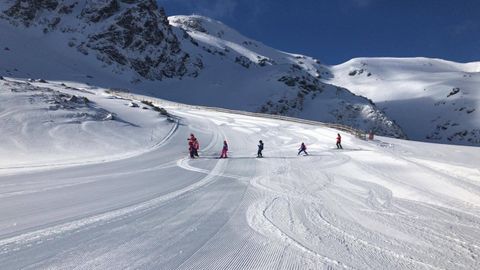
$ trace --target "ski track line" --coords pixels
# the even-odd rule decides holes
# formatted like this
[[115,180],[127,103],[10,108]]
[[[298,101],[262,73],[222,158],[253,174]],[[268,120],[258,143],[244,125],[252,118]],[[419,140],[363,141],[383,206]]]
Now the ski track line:
[[[225,138],[225,134],[215,125],[210,121],[208,121],[208,126],[209,128],[204,129],[209,131],[213,130],[215,130],[218,132],[213,132],[212,131],[213,135],[207,146],[203,147],[200,151],[201,153],[205,151],[207,151],[211,149],[217,145],[221,143],[221,138],[220,133]],[[191,117],[199,118],[200,119],[204,119],[204,118],[193,115],[190,113],[182,111],[175,111],[176,113],[190,116]],[[200,129],[189,127],[192,129],[199,130],[200,132]],[[202,129],[201,133],[205,133]]]
[[160,141],[149,148],[139,151],[137,151],[116,157],[110,158],[104,158],[96,160],[86,161],[81,162],[61,163],[57,163],[41,164],[20,166],[0,167],[0,171],[16,170],[20,169],[23,170],[46,169],[60,168],[67,167],[81,166],[95,164],[104,163],[121,160],[127,159],[139,156],[150,152],[156,150],[166,144],[178,129],[179,125],[179,121],[175,121],[173,125],[165,137]]
[[[272,220],[268,219],[266,212],[271,206],[279,197],[275,197],[268,203],[267,201],[263,201],[267,205],[265,207],[259,206],[262,202],[258,201],[252,205],[262,213],[256,216],[261,218],[264,222],[258,221],[251,221],[247,224],[254,230],[262,234],[262,229],[272,233],[276,234],[285,241],[287,241],[291,244],[296,247],[300,250],[312,255],[317,258],[321,260],[326,264],[330,264],[335,265],[344,269],[356,269],[353,267],[345,264],[341,262],[320,254],[309,248],[305,246],[300,242],[286,233],[280,228],[275,225]],[[255,228],[255,224],[251,223],[258,223],[260,222],[264,225],[260,228]]]
[[[395,183],[401,186],[404,186],[413,190],[415,190],[423,192],[427,197],[427,194],[429,198],[433,198],[438,200],[438,194],[433,193],[427,189],[426,188],[422,188],[412,183],[409,183],[402,179],[397,176],[392,176],[389,174],[376,168],[373,166],[367,164],[360,161],[354,161],[358,166],[366,172],[370,173],[370,174],[378,176],[380,179],[391,182],[391,183]],[[455,210],[459,211],[458,207],[453,210]],[[452,201],[447,201],[448,203],[452,203]],[[445,199],[445,196],[441,197]],[[445,202],[444,200],[444,204],[447,205]]]
[[[449,220],[439,219],[425,218],[418,216],[411,216],[406,214],[398,213],[391,213],[393,212],[388,213],[376,210],[363,209],[360,211],[374,213],[378,215],[384,215],[394,217],[399,217],[407,220],[411,222],[410,218],[411,219],[422,221],[427,223],[430,222],[434,222],[446,224],[452,224],[458,226],[466,227],[471,229],[478,230],[478,227],[468,225],[456,222],[453,222]],[[442,238],[447,238],[448,240],[456,243],[458,247],[468,250],[467,246],[475,249],[480,250],[480,246],[476,245],[477,244],[467,242],[461,239],[450,236],[444,233],[442,233],[426,227],[421,227],[421,230],[418,228],[414,228],[419,231],[420,231],[430,231],[430,236],[444,241],[446,240]]]
[[[278,196],[283,198],[287,198],[296,199],[300,201],[309,202],[319,202],[319,197],[313,197],[308,194],[302,194],[294,193],[287,191],[282,191],[273,189],[264,184],[258,180],[264,179],[269,177],[266,176],[259,176],[251,178],[250,182],[251,185],[257,188]],[[334,176],[328,173],[324,173],[325,179],[329,180],[317,190],[320,192],[326,189],[331,186],[334,181]]]
[[[427,165],[422,163],[422,159],[417,160],[413,159],[397,154],[393,150],[387,149],[383,149],[383,153],[387,154],[394,158],[402,160],[415,166],[420,169],[437,175],[443,179],[447,182],[460,187],[472,193],[476,193],[480,192],[480,187],[477,183],[463,177],[452,174],[438,170]],[[472,203],[467,203],[471,207],[477,208],[479,206]],[[456,210],[459,211],[459,209]]]
[[336,265],[345,269],[356,269],[353,267],[345,264],[339,261],[330,258],[326,256],[322,255],[318,253],[312,249],[304,245],[299,241],[293,237],[292,237],[284,231],[279,227],[275,225],[273,221],[268,218],[266,213],[267,211],[273,204],[278,197],[275,197],[267,206],[262,212],[262,217],[278,232],[287,239],[289,239],[298,247],[302,250],[306,251],[311,254],[318,258],[322,259],[324,262],[329,263]]
[[[375,249],[379,251],[384,253],[389,254],[394,257],[403,259],[411,263],[423,265],[425,267],[436,269],[441,269],[429,264],[428,264],[405,257],[403,254],[398,254],[390,250],[379,247],[361,239],[357,239],[356,237],[341,230],[329,223],[322,219],[323,223],[329,227],[334,231],[336,231],[342,235],[346,236],[355,241],[356,240],[364,245]],[[275,197],[267,207],[263,211],[263,218],[269,222],[280,234],[286,237],[302,249],[308,251],[314,255],[321,258],[325,261],[347,269],[352,268],[346,265],[344,265],[340,262],[321,255],[307,247],[294,238],[277,226],[275,224],[272,220],[269,219],[266,213],[267,211],[279,197]],[[280,191],[274,190],[264,185],[257,181],[253,180],[252,184],[257,187],[277,195],[285,196],[296,199],[306,199],[299,196],[290,196],[293,194],[284,193]],[[342,161],[347,162],[350,160],[348,159],[343,159]],[[337,165],[343,164],[341,162]]]
[[[103,174],[99,175],[95,175],[96,179],[84,181],[63,184],[37,189],[26,190],[10,192],[0,193],[0,198],[5,198],[17,196],[37,193],[54,190],[70,187],[86,184],[102,181],[97,179],[110,176],[113,177],[119,176],[123,176],[140,173],[153,171],[160,170],[168,168],[175,167],[176,165],[170,161],[166,163],[153,167],[146,169],[115,173]],[[74,180],[89,179],[93,178],[90,176],[83,176],[85,177],[68,178]],[[208,174],[208,171],[204,170],[207,172],[203,172]],[[11,187],[14,184],[10,184]],[[34,184],[39,184],[38,182]]]
[[[205,169],[194,167],[189,164],[189,158],[184,158],[177,161],[177,166],[183,169],[190,171],[206,174],[214,174],[214,176],[224,177],[229,178],[231,178],[242,181],[248,179],[248,177],[246,177],[238,175],[222,173],[212,173],[212,172]],[[224,160],[228,160],[228,157],[227,159]],[[221,160],[223,159],[218,159]]]
[[[467,182],[472,183],[480,184],[480,169],[476,169],[465,166],[462,166],[458,164],[449,164],[444,161],[435,161],[423,158],[405,157],[402,158],[406,159],[411,162],[420,163],[419,165],[429,168],[436,171],[450,176],[454,178],[461,179],[462,179]],[[436,166],[429,164],[430,161],[436,162],[438,167],[439,165],[438,164],[445,164],[453,166],[456,168],[461,167],[463,167],[469,170],[475,171],[476,174],[478,174],[478,181],[476,176],[475,179],[473,179],[467,176],[457,175],[456,171],[448,170],[436,167]]]
[[[278,227],[266,216],[266,212],[274,201],[279,198],[278,196],[283,197],[297,199],[301,201],[310,201],[311,199],[304,196],[289,193],[288,191],[283,191],[275,190],[263,184],[258,180],[267,176],[261,177],[255,177],[249,182],[252,186],[273,194],[277,195],[272,201],[262,212],[262,218],[268,222],[267,225],[270,225],[271,229],[268,231],[277,231],[277,234],[286,239],[290,240],[293,245],[297,247],[301,250],[309,253],[322,260],[326,265],[331,264],[339,266],[345,269],[355,269],[338,261],[331,259],[316,252],[305,246],[294,238],[289,235],[282,230]],[[349,158],[341,158],[338,163],[334,162],[331,166],[324,166],[327,167],[333,167],[338,166],[345,163],[349,161]],[[328,186],[333,181],[332,177],[326,174],[327,179],[332,179],[324,186]],[[278,261],[278,266],[283,259],[280,258]],[[258,230],[252,227],[256,231],[260,232],[262,230]],[[291,263],[285,262],[292,266]],[[252,226],[252,225],[249,221],[249,225]],[[286,245],[290,247],[290,244]]]
[[[322,223],[328,227],[334,232],[337,232],[338,234],[348,238],[354,243],[360,244],[370,248],[376,249],[386,255],[391,256],[395,258],[399,258],[411,263],[416,263],[424,266],[429,268],[442,269],[432,265],[416,260],[412,258],[408,258],[408,256],[380,246],[373,244],[366,240],[361,239],[347,232],[342,229],[335,226],[329,222],[319,210],[313,209],[316,213],[317,218],[311,222],[315,223]],[[345,180],[362,187],[373,192],[372,187],[375,187],[375,184],[372,185],[368,182],[355,180],[354,178],[345,179]],[[384,240],[380,240],[388,245],[389,243]],[[410,229],[418,230],[418,228],[413,228],[409,226]],[[396,214],[389,212],[393,217]],[[342,204],[336,203],[340,205]]]
[[283,267],[281,266],[285,264],[285,259],[288,247],[289,247],[288,243],[287,245],[283,246],[281,253],[280,251],[278,257],[279,258],[277,263],[275,267],[275,269],[290,269],[292,268],[291,266],[287,268],[288,267]]
[[[251,269],[251,264],[253,260],[247,260],[244,258],[250,258],[254,257],[255,258],[259,258],[261,254],[262,250],[259,246],[259,243],[255,243],[254,245],[248,248],[242,250],[245,251],[242,256],[238,256],[235,261],[232,261],[231,266],[233,266],[232,269]],[[259,260],[255,260],[254,263],[260,263],[263,261]]]
[[[184,259],[182,263],[178,265],[175,269],[192,269],[190,270],[199,269],[225,269],[227,268],[221,265],[226,263],[224,257],[227,252],[221,253],[213,261],[213,258],[209,256],[202,256],[198,257],[198,254],[206,247],[211,244],[213,240],[224,228],[230,221],[232,217],[230,217],[223,225],[218,228],[213,235],[186,258]],[[196,257],[194,261],[191,260]]]
[[[282,190],[277,190],[261,182],[261,180],[270,178],[270,175],[263,175],[254,177],[250,180],[250,184],[255,187],[275,195],[281,197],[296,199],[300,201],[313,202],[318,202],[319,198],[317,197],[313,197],[308,194],[303,194],[293,193],[288,191]],[[315,168],[323,169],[340,166],[350,161],[352,159],[345,155],[340,155],[339,153],[340,159],[332,160],[332,163],[322,164],[317,164]],[[323,175],[327,181],[326,183],[319,188],[319,192],[324,190],[331,186],[334,181],[335,177],[331,173],[323,172]],[[284,163],[288,164],[289,163],[287,159],[283,159]],[[276,154],[281,154],[280,150],[273,153]]]
[[[217,209],[217,206],[221,203],[222,203],[224,198],[222,197],[223,198],[219,198],[213,203],[212,203],[204,215],[203,215],[198,219],[195,222],[191,223],[183,228],[173,236],[170,238],[174,238],[177,242],[188,237],[189,234],[210,218],[213,216],[212,212],[214,212],[213,209]],[[215,231],[211,234],[210,238],[217,234],[220,229],[223,228],[224,224],[228,222],[228,220],[223,224]],[[184,260],[187,260],[191,257],[191,255],[186,259]],[[206,242],[210,241],[209,240],[209,239],[205,241]],[[201,247],[205,245],[203,244],[202,243]],[[175,268],[178,269],[178,267]],[[186,210],[181,210],[184,211]],[[197,251],[193,252],[194,253]]]
[[358,238],[351,234],[350,234],[343,230],[333,225],[325,219],[321,213],[316,210],[318,216],[317,220],[324,224],[327,227],[341,235],[342,235],[350,239],[355,243],[359,243],[367,247],[372,248],[378,251],[383,253],[388,254],[393,257],[402,259],[411,263],[418,264],[431,269],[438,269],[438,270],[442,269],[424,262],[418,261],[412,258],[409,258],[403,254],[399,254],[391,250],[377,246],[365,240]]
[[[228,269],[227,265],[238,255],[243,247],[247,245],[249,240],[253,237],[253,233],[250,230],[247,235],[242,238],[241,244],[240,248],[236,247],[236,251],[234,252],[233,259],[231,256],[227,256],[228,252],[222,252],[221,257],[216,260],[212,261],[207,260],[212,258],[201,257],[194,263],[198,266],[187,266],[187,263],[199,253],[204,248],[208,245],[212,243],[222,230],[224,230],[226,225],[230,223],[234,217],[238,216],[237,214],[241,208],[246,206],[246,196],[250,190],[248,185],[247,185],[237,206],[228,219],[208,240],[187,258],[178,266],[177,265],[176,270],[181,269],[199,269],[197,268],[206,269]],[[225,246],[227,245],[222,245],[222,250],[225,251],[229,249]]]
[[[282,267],[277,269],[294,269],[298,270],[302,269],[300,267],[301,261],[299,262],[295,259],[293,250],[296,248],[290,244],[288,244],[285,248],[285,252],[283,260]],[[326,267],[331,270],[332,269],[328,264]]]
[[[474,250],[480,250],[480,247],[473,242],[466,242],[469,241],[458,238],[458,231],[453,231],[448,234],[446,231],[428,227],[424,225],[432,222],[447,227],[451,225],[455,225],[459,227],[466,227],[478,231],[478,227],[451,221],[439,218],[435,220],[422,218],[414,215],[410,216],[409,214],[381,213],[376,213],[392,216],[399,216],[405,220],[405,225],[410,227],[408,229],[417,231],[421,236],[426,238],[432,246],[438,245],[440,242],[444,245],[447,244],[449,248],[459,251],[458,247],[465,252],[473,255],[474,260],[477,256]],[[422,204],[422,206],[430,209],[444,215],[448,215],[463,214],[463,212],[455,213],[451,213],[447,210],[439,209],[427,204]],[[417,223],[412,221],[412,219],[422,221],[425,223]],[[474,220],[469,222],[475,222]]]
[[[233,212],[233,213],[227,221],[201,246],[180,264],[175,268],[178,269],[188,267],[187,269],[192,269],[192,268],[185,265],[206,246],[211,243],[221,230],[223,230],[227,224],[228,224],[239,210],[244,203],[245,197],[249,189],[248,185],[244,192],[240,203]],[[188,158],[177,161],[177,165],[183,169],[206,174],[207,170],[193,167],[188,164]],[[215,146],[216,142],[222,138],[217,134],[220,133],[225,138],[225,134],[217,128],[219,132],[215,132],[214,136],[207,147],[204,148],[207,150]],[[249,177],[222,173],[216,175],[219,176],[236,179],[241,181],[248,180]],[[217,264],[221,263],[217,260],[209,263],[209,269],[224,269],[229,268],[226,266],[223,267]],[[238,255],[241,251],[242,247],[248,244],[248,241],[253,235],[250,233],[244,240],[243,246],[234,253]],[[235,258],[224,258],[231,262],[226,265],[229,265]],[[208,263],[204,257],[203,264]]]
[[165,202],[173,199],[186,193],[197,189],[209,183],[223,171],[228,163],[223,160],[219,160],[211,172],[206,175],[205,177],[191,185],[176,191],[164,195],[147,201],[142,203],[111,211],[101,214],[54,226],[15,236],[0,240],[0,248],[3,252],[0,253],[8,253],[8,247],[11,245],[28,245],[39,241],[43,238],[53,239],[55,235],[63,234],[70,231],[78,230],[89,225],[110,220],[136,212],[149,209]]
[[244,234],[240,242],[240,247],[236,246],[234,247],[235,251],[229,254],[227,245],[232,243],[222,244],[221,246],[223,252],[219,253],[221,257],[219,257],[215,260],[210,260],[211,258],[200,257],[196,262],[195,260],[195,265],[186,266],[186,264],[200,252],[204,248],[208,245],[218,244],[214,242],[219,236],[220,231],[224,230],[226,225],[230,223],[234,217],[238,216],[237,213],[242,209],[249,206],[247,205],[252,199],[251,197],[248,201],[246,198],[248,194],[255,197],[250,190],[250,185],[247,185],[242,195],[240,202],[230,217],[217,231],[214,235],[193,253],[182,263],[175,269],[228,269],[228,264],[229,266],[234,259],[239,255],[241,251],[248,243],[253,236],[253,231],[249,230],[246,234]]
[[466,180],[465,178],[446,173],[430,167],[426,165],[421,163],[421,161],[418,161],[412,160],[408,158],[402,157],[398,157],[405,161],[411,163],[420,168],[438,175],[447,181],[455,185],[458,185],[464,188],[473,193],[479,193],[480,191],[480,186],[476,183],[472,183],[472,181],[470,180]]
[[[169,240],[175,240],[180,235],[184,238],[186,234],[190,233],[195,226],[201,223],[211,216],[204,215],[193,223],[181,229],[180,232],[174,235],[170,235],[170,238],[165,239],[162,244],[163,246],[175,243]],[[161,227],[166,223],[170,222],[172,220],[177,216],[187,211],[186,207],[175,214],[175,215],[163,220],[162,219],[160,223],[156,223],[154,229]],[[139,238],[152,232],[148,231],[142,233],[134,235],[136,236],[128,240],[128,242],[121,243],[120,247],[128,248],[128,246],[135,243],[135,238]],[[137,258],[134,263],[130,262],[127,264],[134,269],[141,268],[137,263],[141,262],[144,258]],[[209,207],[209,211],[210,210],[216,207],[225,197],[220,198]],[[151,215],[153,213],[148,213],[145,210],[144,213],[141,213],[141,216],[136,215],[135,220],[145,216]],[[74,266],[67,266],[62,265],[62,267],[57,268],[65,269],[71,268]],[[109,256],[113,255],[109,252],[107,252],[102,255]],[[82,269],[90,269],[86,266],[82,265]],[[134,255],[138,256],[138,252],[131,255]],[[63,253],[68,255],[68,252]],[[214,182],[210,182],[208,185]],[[157,210],[151,210],[154,211],[159,211]]]
[[[369,213],[373,213],[378,215],[382,215],[394,217],[399,217],[405,219],[413,219],[425,222],[441,222],[445,224],[453,224],[453,225],[465,227],[471,229],[479,229],[479,227],[465,224],[454,221],[449,220],[440,218],[437,219],[419,216],[415,215],[411,215],[403,213],[384,212],[380,210],[370,209],[360,209],[358,210],[364,212]],[[421,205],[424,207],[428,207],[429,206]],[[431,209],[436,211],[438,210],[436,209]],[[476,247],[480,249],[479,245]]]

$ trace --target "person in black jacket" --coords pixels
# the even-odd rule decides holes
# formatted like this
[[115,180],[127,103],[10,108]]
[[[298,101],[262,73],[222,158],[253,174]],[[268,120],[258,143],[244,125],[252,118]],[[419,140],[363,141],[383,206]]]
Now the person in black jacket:
[[306,152],[306,148],[307,149],[305,144],[302,142],[300,147],[299,150],[298,154],[296,155],[300,155],[303,151],[304,152],[306,156],[307,155],[309,154]]
[[262,140],[260,140],[259,143],[258,147],[257,158],[263,158],[263,156],[262,152],[264,148],[264,142],[263,144]]

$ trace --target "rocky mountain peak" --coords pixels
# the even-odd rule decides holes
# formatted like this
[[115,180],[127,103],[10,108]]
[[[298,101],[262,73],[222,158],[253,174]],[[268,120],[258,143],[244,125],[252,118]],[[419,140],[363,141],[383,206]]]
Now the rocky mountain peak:
[[129,67],[142,77],[151,80],[161,80],[167,78],[190,76],[197,76],[199,69],[202,65],[201,60],[193,57],[182,50],[182,44],[183,34],[174,32],[163,9],[154,0],[38,0],[16,0],[11,7],[3,12],[5,18],[11,23],[18,26],[37,27],[46,34],[51,33],[61,34],[67,37],[69,47],[75,48],[84,55],[95,54],[98,59],[111,66],[119,73]]
[[[159,97],[181,102],[214,106],[226,106],[230,108],[293,116],[315,120],[345,124],[359,129],[374,130],[379,134],[401,137],[405,137],[400,127],[366,98],[354,95],[346,89],[325,83],[323,79],[331,77],[329,69],[321,65],[319,61],[307,56],[282,52],[251,39],[222,23],[202,16],[174,16],[169,18],[155,0],[10,0],[11,6],[1,13],[9,23],[22,28],[27,27],[30,31],[24,31],[27,36],[36,31],[44,34],[41,41],[53,41],[42,45],[57,48],[63,53],[67,45],[73,53],[66,52],[68,59],[81,59],[88,63],[88,67],[96,70],[105,69],[108,74],[122,82],[130,82],[129,87],[158,93]],[[159,81],[171,79],[167,82],[152,84],[146,80]],[[181,80],[185,77],[197,77],[194,79]],[[72,70],[77,73],[77,66]]]

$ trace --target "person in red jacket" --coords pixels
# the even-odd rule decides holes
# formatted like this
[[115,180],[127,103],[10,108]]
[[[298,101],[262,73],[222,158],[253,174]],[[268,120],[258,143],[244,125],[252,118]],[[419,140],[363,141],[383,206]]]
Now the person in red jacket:
[[339,133],[337,134],[336,143],[337,149],[343,149],[342,145],[341,144],[341,135]]
[[224,142],[220,158],[228,158],[227,153],[228,149],[228,145],[225,139]]
[[197,138],[195,138],[194,137],[193,142],[194,156],[199,157],[198,151],[199,149],[199,143]]
[[194,135],[193,132],[191,135],[190,133],[190,138],[186,139],[188,140],[190,156],[191,158],[198,157],[199,157],[198,152],[199,147],[199,143],[197,139]]
[[188,139],[189,152],[190,158],[195,158],[195,152],[193,142],[192,140]]

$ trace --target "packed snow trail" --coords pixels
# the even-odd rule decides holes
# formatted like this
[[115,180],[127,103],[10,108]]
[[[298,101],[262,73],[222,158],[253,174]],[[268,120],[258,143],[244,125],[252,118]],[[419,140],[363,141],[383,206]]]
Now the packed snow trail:
[[[478,148],[428,144],[381,138],[382,141],[364,142],[346,134],[342,143],[345,150],[335,150],[336,130],[291,122],[224,113],[172,105],[168,110],[179,118],[178,126],[172,123],[161,144],[142,154],[114,161],[65,167],[54,167],[36,172],[23,171],[0,177],[0,267],[4,269],[283,269],[479,269],[480,249],[480,172],[477,167],[480,156]],[[187,137],[193,132],[201,144],[200,159],[187,159]],[[229,159],[217,159],[224,139],[229,142]],[[260,139],[265,142],[264,159],[256,159],[256,144]],[[306,143],[310,156],[296,156],[301,141]]]

